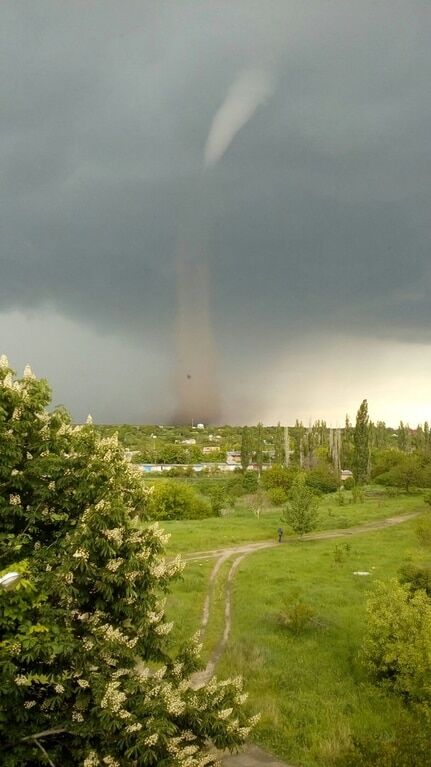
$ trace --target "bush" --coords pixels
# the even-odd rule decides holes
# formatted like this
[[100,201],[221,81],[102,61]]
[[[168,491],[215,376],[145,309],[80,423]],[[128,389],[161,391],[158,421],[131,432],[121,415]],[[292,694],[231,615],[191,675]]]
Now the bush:
[[338,505],[340,506],[344,506],[345,504],[345,494],[342,488],[339,488],[337,492],[336,499]]
[[384,682],[391,686],[394,691],[410,699],[431,703],[431,601],[424,590],[416,591],[412,594],[408,585],[393,580],[387,583],[380,582],[369,599],[367,605],[367,635],[363,650],[363,654],[367,665],[378,681]]
[[209,498],[211,506],[212,511],[215,516],[219,516],[224,508],[231,504],[231,500],[226,491],[226,486],[220,482],[212,483],[207,494]]
[[242,496],[246,494],[246,491],[243,486],[242,477],[242,473],[236,473],[228,479],[226,487],[227,493],[231,498],[237,498]]
[[431,598],[431,564],[423,563],[418,564],[411,562],[406,562],[400,569],[399,573],[400,577],[400,582],[407,584],[412,592],[423,589],[427,594]]
[[313,625],[316,615],[314,608],[308,603],[303,598],[299,590],[287,596],[283,599],[283,606],[281,611],[278,616],[278,621],[281,626],[287,629],[296,636],[301,634]]
[[149,510],[149,516],[154,519],[161,519],[165,520],[174,519],[199,519],[208,517],[214,515],[210,502],[188,485],[178,482],[166,480],[162,480],[155,484],[151,499]]
[[368,737],[354,740],[353,748],[347,753],[343,753],[336,763],[341,767],[429,767],[430,763],[431,743],[431,719],[428,707],[418,706],[413,709],[409,709],[399,720],[395,729],[395,734],[392,738],[382,737],[378,739]]
[[284,489],[279,487],[273,487],[268,490],[267,493],[268,498],[271,504],[275,506],[281,506],[285,504],[287,500],[287,495]]
[[262,473],[262,484],[265,489],[268,490],[272,488],[282,488],[287,493],[291,487],[295,478],[299,472],[295,469],[289,468],[283,466],[275,465]]
[[354,486],[355,483],[353,477],[349,477],[343,482],[343,486],[345,490],[352,490]]
[[321,466],[307,472],[305,482],[307,486],[324,494],[334,492],[336,492],[339,486],[339,481],[334,471],[328,466]]
[[247,493],[251,493],[255,492],[258,488],[259,484],[259,479],[257,473],[253,471],[246,471],[243,476],[242,483],[243,488]]
[[375,477],[376,483],[386,486],[391,486],[401,488],[408,492],[411,488],[423,486],[424,480],[424,474],[419,455],[414,454],[399,454],[397,457],[397,462],[393,464],[391,468]]
[[352,491],[352,497],[353,503],[363,503],[364,497],[363,491],[361,487],[355,483],[353,486]]

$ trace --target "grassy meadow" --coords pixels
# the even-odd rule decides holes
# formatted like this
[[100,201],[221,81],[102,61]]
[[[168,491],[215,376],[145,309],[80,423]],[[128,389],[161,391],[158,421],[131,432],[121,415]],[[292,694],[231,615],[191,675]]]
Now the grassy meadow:
[[[167,547],[168,554],[195,552],[272,539],[276,540],[278,526],[282,526],[287,537],[289,530],[282,518],[282,508],[270,506],[264,507],[258,518],[249,505],[246,498],[240,500],[234,509],[226,511],[222,517],[214,517],[198,520],[172,520],[160,522],[164,529],[172,535]],[[350,527],[409,512],[424,511],[426,507],[421,494],[397,495],[391,498],[381,491],[372,489],[362,503],[354,503],[350,492],[346,491],[344,505],[339,506],[335,494],[323,496],[320,503],[317,531]]]
[[[376,580],[394,577],[404,560],[420,552],[415,532],[416,519],[395,527],[355,535],[345,540],[297,541],[249,554],[240,564],[233,585],[233,620],[229,643],[217,669],[218,676],[243,675],[249,695],[250,712],[261,712],[261,720],[254,734],[254,740],[291,764],[306,767],[330,767],[336,764],[353,737],[392,735],[402,706],[399,698],[373,685],[360,659],[360,649],[365,627],[365,605],[367,594]],[[280,512],[269,510],[258,518],[239,510],[223,518],[191,522],[171,522],[162,525],[172,533],[169,552],[191,552],[274,537],[280,518]],[[168,602],[168,613],[176,622],[172,640],[176,644],[198,629],[209,577],[216,560],[188,562],[182,581],[176,583]],[[370,498],[362,504],[339,507],[327,500],[322,505],[319,529],[347,527],[343,520],[348,514],[351,525],[426,508],[420,495]],[[231,561],[227,561],[221,570],[214,585],[212,610],[204,645],[205,661],[222,633],[224,584]],[[299,599],[308,604],[316,614],[312,624],[296,636],[278,620],[284,605]],[[355,576],[354,571],[368,571],[368,576]]]

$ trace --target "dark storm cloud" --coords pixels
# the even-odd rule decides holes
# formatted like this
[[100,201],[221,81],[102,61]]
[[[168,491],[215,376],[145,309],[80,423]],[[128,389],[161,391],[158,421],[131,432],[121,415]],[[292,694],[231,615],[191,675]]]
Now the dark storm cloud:
[[[289,335],[345,331],[416,340],[430,338],[429,284],[430,122],[430,10],[427,2],[267,2],[78,2],[3,2],[0,11],[3,54],[1,64],[2,114],[0,147],[2,214],[0,309],[5,310],[47,307],[89,326],[136,340],[149,328],[154,346],[171,349],[175,316],[175,259],[184,227],[188,228],[187,240],[204,250],[212,272],[212,309],[223,369],[247,370],[257,346],[268,360],[282,351]],[[238,72],[258,67],[270,70],[276,84],[274,93],[242,129],[218,164],[204,172],[204,147],[213,118]]]

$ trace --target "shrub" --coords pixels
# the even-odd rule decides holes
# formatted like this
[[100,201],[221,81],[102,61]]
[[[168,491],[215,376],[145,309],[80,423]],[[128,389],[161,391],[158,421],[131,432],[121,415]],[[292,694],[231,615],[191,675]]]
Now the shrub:
[[363,491],[361,487],[355,483],[354,484],[352,490],[352,497],[353,503],[363,503],[364,497]]
[[213,514],[217,516],[220,515],[223,509],[230,504],[230,500],[228,496],[226,490],[226,486],[222,483],[218,482],[216,483],[212,483],[211,487],[209,488],[208,495],[210,502],[211,507]]
[[345,494],[343,490],[343,489],[340,488],[337,492],[336,497],[337,504],[340,506],[344,506],[345,504]]
[[400,569],[399,574],[401,583],[407,584],[412,592],[423,589],[427,594],[431,598],[431,564],[427,563],[422,563],[418,564],[411,562],[406,562]]
[[352,490],[354,486],[354,481],[353,477],[349,477],[343,482],[343,486],[345,490]]
[[418,706],[409,709],[398,721],[393,737],[368,738],[355,739],[352,747],[348,753],[343,753],[336,763],[340,767],[429,767],[430,763],[431,743],[431,723],[430,710],[425,706]]
[[338,564],[343,563],[346,559],[350,552],[350,546],[347,542],[346,544],[336,544],[334,551],[334,562]]
[[328,466],[321,466],[307,472],[305,482],[308,487],[319,491],[324,494],[334,492],[336,492],[339,486],[339,481],[334,471]]
[[287,629],[296,636],[301,634],[313,625],[316,615],[314,608],[308,603],[303,598],[300,591],[296,591],[283,599],[283,606],[281,611],[278,616],[278,621],[281,626]]
[[384,682],[391,686],[394,691],[414,700],[431,702],[431,601],[423,589],[412,594],[408,585],[393,580],[387,583],[379,583],[367,602],[367,634],[363,649],[363,654],[366,664],[378,681]]
[[281,506],[285,504],[287,500],[287,495],[284,489],[280,487],[273,487],[268,490],[267,493],[268,498],[271,504],[275,506]]
[[418,487],[423,485],[424,477],[423,468],[419,456],[415,454],[398,454],[397,461],[391,468],[375,477],[376,483],[386,486],[392,486],[402,488],[408,493],[412,487]]
[[268,490],[275,487],[284,489],[283,490],[287,493],[291,487],[295,478],[299,472],[296,469],[284,467],[284,466],[275,465],[264,471],[262,475],[262,484],[265,489]]
[[242,483],[244,490],[248,493],[255,492],[258,488],[259,483],[259,479],[257,473],[253,471],[246,471],[243,476]]
[[246,493],[246,491],[243,486],[242,477],[242,473],[235,472],[233,476],[228,479],[226,489],[227,489],[227,493],[230,497],[235,498],[240,497]]
[[176,519],[198,519],[208,517],[213,515],[213,513],[210,502],[188,485],[179,482],[167,480],[161,480],[155,484],[149,508],[149,516],[154,519],[161,519],[165,520]]

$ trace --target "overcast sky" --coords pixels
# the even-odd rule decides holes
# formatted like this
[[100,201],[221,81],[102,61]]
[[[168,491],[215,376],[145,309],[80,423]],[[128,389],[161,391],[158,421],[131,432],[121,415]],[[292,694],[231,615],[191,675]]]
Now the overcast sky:
[[[95,420],[106,422],[168,422],[178,411],[178,371],[185,373],[177,359],[178,257],[190,245],[189,271],[202,258],[209,277],[208,299],[215,357],[209,369],[204,349],[195,349],[195,364],[214,371],[222,422],[272,422],[323,417],[332,424],[341,424],[347,411],[353,417],[361,399],[368,396],[372,416],[390,422],[431,420],[430,224],[431,8],[428,0],[269,0],[165,1],[4,0],[0,5],[1,171],[0,346],[17,370],[29,361],[37,375],[49,377],[56,402],[65,404],[79,421],[90,412]],[[189,304],[200,284],[190,281]],[[202,314],[196,299],[196,323]]]

